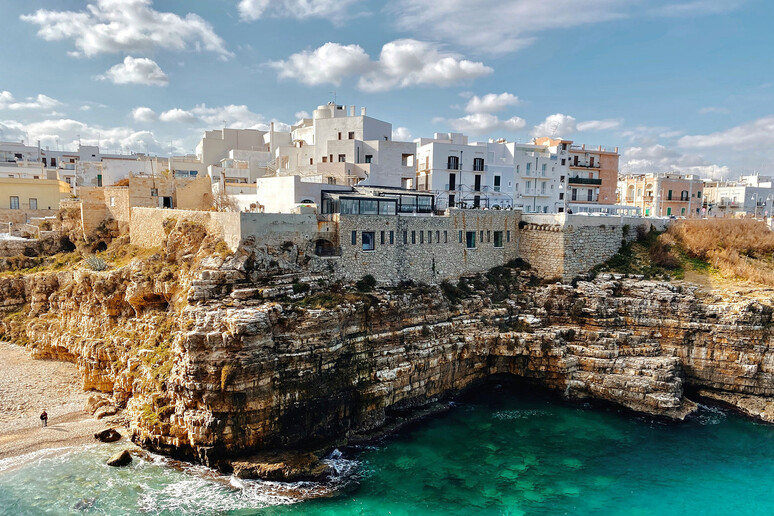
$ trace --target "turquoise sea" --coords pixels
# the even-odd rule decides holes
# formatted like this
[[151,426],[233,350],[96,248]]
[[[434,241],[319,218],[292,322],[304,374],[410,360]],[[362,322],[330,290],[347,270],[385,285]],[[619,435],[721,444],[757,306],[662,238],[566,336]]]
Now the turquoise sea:
[[[489,515],[548,514],[610,514],[643,515],[688,514],[713,515],[774,513],[774,427],[755,423],[715,408],[703,407],[698,415],[681,424],[666,423],[608,408],[564,403],[549,395],[521,387],[490,384],[458,400],[448,412],[427,419],[374,446],[338,451],[328,459],[341,473],[337,481],[327,485],[301,483],[292,485],[236,480],[200,467],[176,467],[161,456],[137,460],[127,469],[113,469],[104,465],[105,458],[124,444],[51,451],[0,461],[0,514],[100,514],[357,515],[482,514]],[[297,503],[298,495],[321,496]]]

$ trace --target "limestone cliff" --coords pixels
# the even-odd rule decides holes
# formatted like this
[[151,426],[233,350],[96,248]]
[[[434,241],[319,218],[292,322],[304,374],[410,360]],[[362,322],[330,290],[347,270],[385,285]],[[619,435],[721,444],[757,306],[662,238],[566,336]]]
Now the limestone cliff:
[[407,410],[424,407],[493,374],[513,374],[560,392],[569,399],[594,398],[652,415],[682,420],[695,406],[684,395],[684,388],[731,404],[772,422],[774,411],[767,408],[774,396],[771,324],[772,306],[756,300],[703,298],[690,286],[608,276],[575,285],[539,285],[528,271],[506,266],[455,285],[435,287],[408,284],[366,293],[327,280],[325,263],[291,244],[273,249],[245,245],[232,255],[193,223],[170,225],[166,246],[105,273],[77,269],[0,277],[0,308],[5,314],[4,334],[29,345],[35,355],[76,361],[84,375],[84,388],[112,393],[118,403],[127,406],[136,439],[147,447],[214,465],[244,453],[273,448],[317,448],[379,432]]

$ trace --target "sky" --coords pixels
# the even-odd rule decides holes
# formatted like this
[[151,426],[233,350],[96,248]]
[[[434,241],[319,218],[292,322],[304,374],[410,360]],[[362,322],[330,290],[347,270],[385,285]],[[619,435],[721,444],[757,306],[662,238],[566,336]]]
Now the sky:
[[475,142],[497,137],[526,143],[536,136],[556,136],[595,146],[620,147],[622,172],[680,172],[725,179],[751,173],[774,173],[774,8],[769,0],[90,0],[3,0],[0,4],[0,71],[0,141],[26,141],[54,149],[72,149],[81,144],[98,144],[105,152],[144,152],[161,155],[192,153],[204,130],[228,127],[265,129],[271,121],[288,126],[329,101],[367,107],[370,116],[393,123],[393,139],[409,140],[439,132],[464,132]]

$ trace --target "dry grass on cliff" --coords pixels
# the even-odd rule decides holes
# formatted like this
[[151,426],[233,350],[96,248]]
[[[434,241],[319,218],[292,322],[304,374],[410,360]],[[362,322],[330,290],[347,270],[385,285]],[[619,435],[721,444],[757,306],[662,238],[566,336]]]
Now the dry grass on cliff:
[[686,220],[675,223],[659,239],[667,245],[672,245],[698,268],[704,264],[724,278],[769,285],[774,285],[774,261],[771,256],[774,251],[774,233],[760,221],[741,219],[704,219],[702,220]]

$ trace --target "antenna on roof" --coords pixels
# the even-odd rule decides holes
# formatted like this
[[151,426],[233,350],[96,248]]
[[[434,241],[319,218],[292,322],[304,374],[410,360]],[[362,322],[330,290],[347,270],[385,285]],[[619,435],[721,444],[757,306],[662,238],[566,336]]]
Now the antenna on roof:
[[559,126],[559,122],[554,122],[552,125],[551,137],[554,138],[557,130]]
[[336,91],[330,91],[329,93],[333,95],[333,103],[336,104]]

